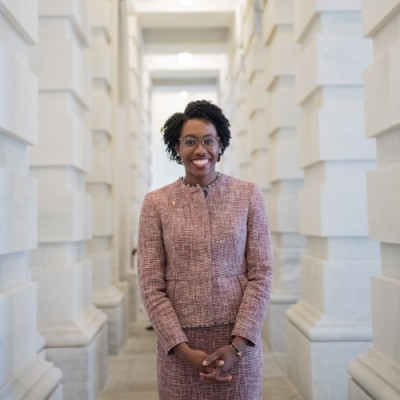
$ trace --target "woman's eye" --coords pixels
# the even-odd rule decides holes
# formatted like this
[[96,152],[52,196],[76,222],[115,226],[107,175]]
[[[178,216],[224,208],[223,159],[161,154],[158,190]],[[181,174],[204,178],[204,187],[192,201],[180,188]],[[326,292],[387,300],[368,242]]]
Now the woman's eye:
[[215,142],[213,138],[207,138],[205,139],[204,140],[204,144],[210,146],[214,145]]
[[196,140],[192,139],[186,139],[184,142],[185,145],[188,146],[194,146],[196,144]]

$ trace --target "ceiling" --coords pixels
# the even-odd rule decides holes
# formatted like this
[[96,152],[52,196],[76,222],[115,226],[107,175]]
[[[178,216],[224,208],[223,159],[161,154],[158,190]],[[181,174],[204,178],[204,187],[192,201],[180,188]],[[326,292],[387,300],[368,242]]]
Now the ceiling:
[[[221,70],[226,64],[226,53],[231,29],[235,20],[236,0],[131,0],[131,7],[138,19],[138,25],[141,30],[145,65],[149,70],[154,84],[158,85],[188,82],[201,84],[205,82],[217,81]],[[178,54],[183,52],[191,54],[183,64],[178,57]]]

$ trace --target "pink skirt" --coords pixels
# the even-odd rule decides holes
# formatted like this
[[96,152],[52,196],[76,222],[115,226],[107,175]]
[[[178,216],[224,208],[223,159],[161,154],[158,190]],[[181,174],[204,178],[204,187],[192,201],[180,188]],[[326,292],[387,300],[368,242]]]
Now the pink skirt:
[[[262,365],[263,355],[260,341],[256,346],[247,348],[243,357],[238,360],[229,372],[232,376],[232,380],[226,383],[214,384],[200,381],[198,373],[182,361],[177,358],[174,354],[168,355],[158,346],[158,356],[157,361],[159,400],[262,400]],[[202,350],[208,354],[212,353],[215,349],[229,343],[231,338],[230,334],[233,328],[231,324],[218,326],[197,328],[188,328],[184,329],[189,341],[189,345],[193,348]]]

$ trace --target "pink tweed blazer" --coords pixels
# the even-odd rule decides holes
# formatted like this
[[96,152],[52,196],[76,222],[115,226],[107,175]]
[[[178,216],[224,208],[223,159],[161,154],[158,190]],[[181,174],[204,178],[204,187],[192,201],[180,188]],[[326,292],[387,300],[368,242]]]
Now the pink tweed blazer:
[[254,344],[260,340],[262,326],[271,288],[272,262],[270,237],[262,193],[256,185],[223,174],[219,182],[210,188],[206,198],[200,187],[187,187],[179,180],[167,186],[147,194],[142,207],[139,230],[138,263],[140,288],[145,307],[163,349],[168,352],[179,343],[187,341],[183,328],[210,326],[234,323],[232,335],[242,336]]

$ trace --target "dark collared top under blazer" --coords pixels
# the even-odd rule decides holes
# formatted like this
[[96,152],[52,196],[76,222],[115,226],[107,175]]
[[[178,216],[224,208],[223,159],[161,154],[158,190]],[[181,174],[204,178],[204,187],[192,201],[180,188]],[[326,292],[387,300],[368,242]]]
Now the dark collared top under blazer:
[[140,216],[138,258],[140,287],[144,304],[162,349],[168,354],[175,345],[188,340],[183,328],[212,326],[234,323],[232,335],[242,336],[254,344],[260,340],[262,326],[271,288],[272,264],[270,237],[262,192],[256,185],[222,174],[219,182],[211,187],[206,198],[200,187],[188,187],[180,180],[146,195]]

